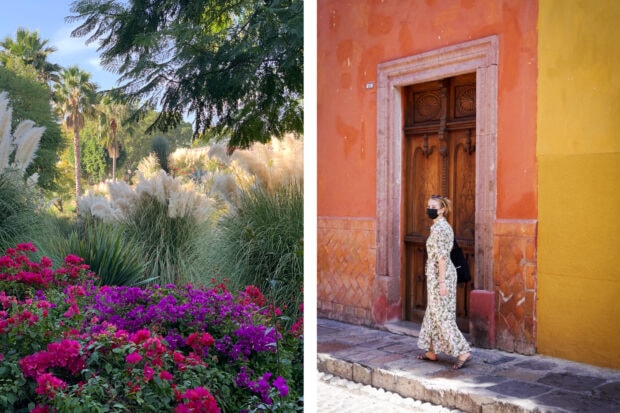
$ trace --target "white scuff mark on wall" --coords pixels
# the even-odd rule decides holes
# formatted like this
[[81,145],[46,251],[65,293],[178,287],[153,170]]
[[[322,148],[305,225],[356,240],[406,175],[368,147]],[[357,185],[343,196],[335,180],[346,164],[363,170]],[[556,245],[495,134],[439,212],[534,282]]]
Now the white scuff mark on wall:
[[503,302],[505,303],[512,299],[513,295],[514,294],[510,294],[507,298],[504,294],[503,291],[500,290],[500,295]]

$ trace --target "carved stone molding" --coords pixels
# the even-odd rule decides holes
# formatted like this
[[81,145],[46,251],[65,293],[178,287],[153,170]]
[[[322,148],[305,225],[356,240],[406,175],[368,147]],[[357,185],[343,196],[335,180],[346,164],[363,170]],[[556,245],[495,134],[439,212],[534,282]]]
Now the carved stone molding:
[[[474,106],[476,117],[476,250],[476,287],[493,291],[493,226],[496,208],[496,189],[497,91],[498,37],[494,35],[483,38],[383,63],[378,65],[377,100],[377,228],[376,276],[387,276],[394,285],[400,285],[402,247],[402,177],[403,119],[402,90],[405,86],[452,77],[467,73],[476,72],[476,93],[475,98],[464,88],[462,98],[459,104],[464,114]],[[386,297],[388,301],[398,301],[401,297]]]

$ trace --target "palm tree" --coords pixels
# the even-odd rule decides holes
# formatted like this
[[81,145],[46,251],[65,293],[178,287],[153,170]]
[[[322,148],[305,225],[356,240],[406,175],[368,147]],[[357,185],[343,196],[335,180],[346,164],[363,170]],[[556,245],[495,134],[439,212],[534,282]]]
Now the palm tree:
[[123,137],[128,134],[130,135],[135,132],[135,122],[129,120],[131,113],[131,107],[127,104],[123,102],[122,98],[114,97],[108,94],[104,94],[100,102],[96,107],[99,117],[99,130],[104,144],[112,161],[112,173],[113,181],[116,181],[116,162],[120,154],[119,141],[119,137]]
[[32,32],[23,28],[17,28],[15,41],[10,37],[6,37],[0,44],[4,50],[0,51],[0,61],[5,67],[11,59],[16,59],[20,60],[27,65],[33,66],[37,74],[38,80],[45,83],[56,82],[59,80],[58,73],[62,68],[58,65],[47,61],[48,55],[58,50],[55,47],[47,46],[49,40],[41,40],[37,31]]
[[81,195],[81,163],[79,137],[79,132],[84,126],[84,122],[85,116],[92,116],[94,113],[94,105],[96,102],[96,93],[97,85],[90,81],[91,74],[80,69],[76,66],[72,66],[61,71],[60,76],[60,82],[56,84],[54,91],[55,105],[56,110],[63,118],[68,131],[73,131],[75,182],[76,204],[76,211],[79,217],[79,211],[77,205],[77,201]]

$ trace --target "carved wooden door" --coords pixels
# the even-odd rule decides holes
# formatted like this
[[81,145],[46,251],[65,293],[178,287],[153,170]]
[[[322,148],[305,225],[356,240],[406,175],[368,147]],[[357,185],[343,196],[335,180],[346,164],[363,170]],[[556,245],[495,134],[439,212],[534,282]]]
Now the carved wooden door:
[[[447,218],[454,230],[456,238],[468,261],[472,275],[475,274],[474,249],[475,207],[475,180],[476,96],[475,73],[410,86],[404,89],[405,110],[404,115],[404,131],[405,141],[403,158],[404,222],[404,245],[403,286],[404,319],[418,322],[422,321],[427,302],[426,280],[424,268],[426,256],[426,242],[432,222],[426,215],[427,199],[433,194],[441,194],[451,199],[453,209]],[[469,294],[474,280],[466,284],[457,284],[457,323],[462,331],[468,332]]]

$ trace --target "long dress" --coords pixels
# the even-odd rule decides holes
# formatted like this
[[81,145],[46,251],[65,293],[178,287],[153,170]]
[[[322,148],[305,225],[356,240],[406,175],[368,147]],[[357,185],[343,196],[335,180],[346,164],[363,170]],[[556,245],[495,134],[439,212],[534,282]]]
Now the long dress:
[[[456,299],[457,277],[456,270],[450,259],[450,252],[453,245],[454,234],[452,228],[444,218],[440,218],[431,227],[430,234],[426,242],[427,258],[425,272],[427,280],[427,305],[418,340],[418,347],[427,351],[431,348],[437,353],[444,353],[455,357],[472,350],[456,324]],[[445,257],[447,265],[445,276],[445,285],[448,292],[446,296],[441,296],[439,282],[439,269],[438,262],[440,257]]]

